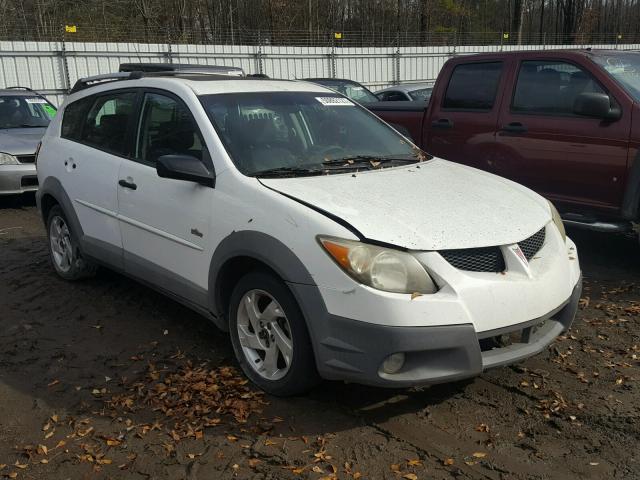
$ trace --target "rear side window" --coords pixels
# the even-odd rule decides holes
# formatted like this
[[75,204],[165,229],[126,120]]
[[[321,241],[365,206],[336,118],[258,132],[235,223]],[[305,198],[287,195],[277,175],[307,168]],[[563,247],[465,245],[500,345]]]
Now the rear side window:
[[461,64],[455,67],[452,73],[443,102],[442,108],[471,111],[490,111],[494,105],[503,66],[503,62],[488,62],[482,63]]
[[81,142],[118,155],[127,155],[127,129],[130,119],[134,112],[136,92],[115,93],[95,97],[93,102],[86,115],[80,138]]
[[573,106],[579,94],[586,93],[606,93],[591,74],[572,64],[560,61],[523,61],[520,68],[511,108],[511,112],[553,115],[573,115]]

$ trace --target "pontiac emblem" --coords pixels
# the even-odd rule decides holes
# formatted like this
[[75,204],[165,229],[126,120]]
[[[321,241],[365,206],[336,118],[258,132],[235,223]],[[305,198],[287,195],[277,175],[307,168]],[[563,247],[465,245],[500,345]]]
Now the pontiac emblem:
[[518,256],[525,265],[528,265],[528,261],[526,257],[519,246],[520,245],[515,245],[511,247],[512,251]]

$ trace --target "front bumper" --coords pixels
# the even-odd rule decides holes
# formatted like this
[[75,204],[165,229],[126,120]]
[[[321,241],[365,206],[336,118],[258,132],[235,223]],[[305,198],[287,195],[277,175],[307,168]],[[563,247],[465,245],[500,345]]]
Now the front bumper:
[[[322,323],[314,323],[312,329],[318,371],[323,378],[387,387],[403,387],[450,382],[479,375],[486,369],[516,362],[541,352],[560,334],[570,328],[576,313],[582,289],[581,278],[575,286],[571,295],[565,302],[542,317],[508,327],[477,333],[472,324],[416,327],[403,327],[378,325],[328,314]],[[381,364],[387,356],[403,351],[406,356],[405,366],[397,374],[388,374],[381,371]],[[504,347],[490,348],[486,346],[487,340],[500,336],[519,333],[519,339]]]
[[25,192],[36,191],[38,187],[36,168],[35,164],[19,164],[17,165],[0,165],[0,195],[20,194]]

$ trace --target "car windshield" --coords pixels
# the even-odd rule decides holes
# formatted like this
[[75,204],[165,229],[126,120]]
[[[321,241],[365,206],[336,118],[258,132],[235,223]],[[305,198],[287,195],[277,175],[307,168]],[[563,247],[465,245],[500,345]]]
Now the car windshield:
[[253,92],[249,93],[219,94],[202,96],[201,101],[238,169],[246,175],[258,176],[265,173],[287,176],[339,173],[352,169],[382,168],[415,162],[426,158],[424,153],[408,142],[371,113],[340,95],[320,92]]
[[614,54],[595,55],[591,58],[598,64],[616,81],[632,95],[636,100],[640,100],[640,54],[634,53]]
[[378,101],[377,97],[365,87],[354,82],[349,82],[337,80],[325,79],[320,80],[312,80],[312,82],[320,84],[340,93],[360,103],[369,103]]
[[430,88],[426,88],[410,91],[409,93],[410,97],[415,101],[428,101],[431,95],[433,89],[429,87]]
[[47,127],[50,121],[55,115],[56,109],[42,98],[36,96],[6,95],[0,95],[0,129]]

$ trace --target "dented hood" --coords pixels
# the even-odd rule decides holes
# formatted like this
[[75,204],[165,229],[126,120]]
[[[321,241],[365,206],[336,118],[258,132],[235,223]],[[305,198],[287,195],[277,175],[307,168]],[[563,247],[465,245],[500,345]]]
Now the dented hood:
[[267,187],[342,219],[362,234],[365,238],[416,250],[436,250],[480,247],[515,243],[529,237],[552,219],[547,201],[525,187],[491,174],[440,159],[434,160],[402,167],[335,175],[259,180]]

